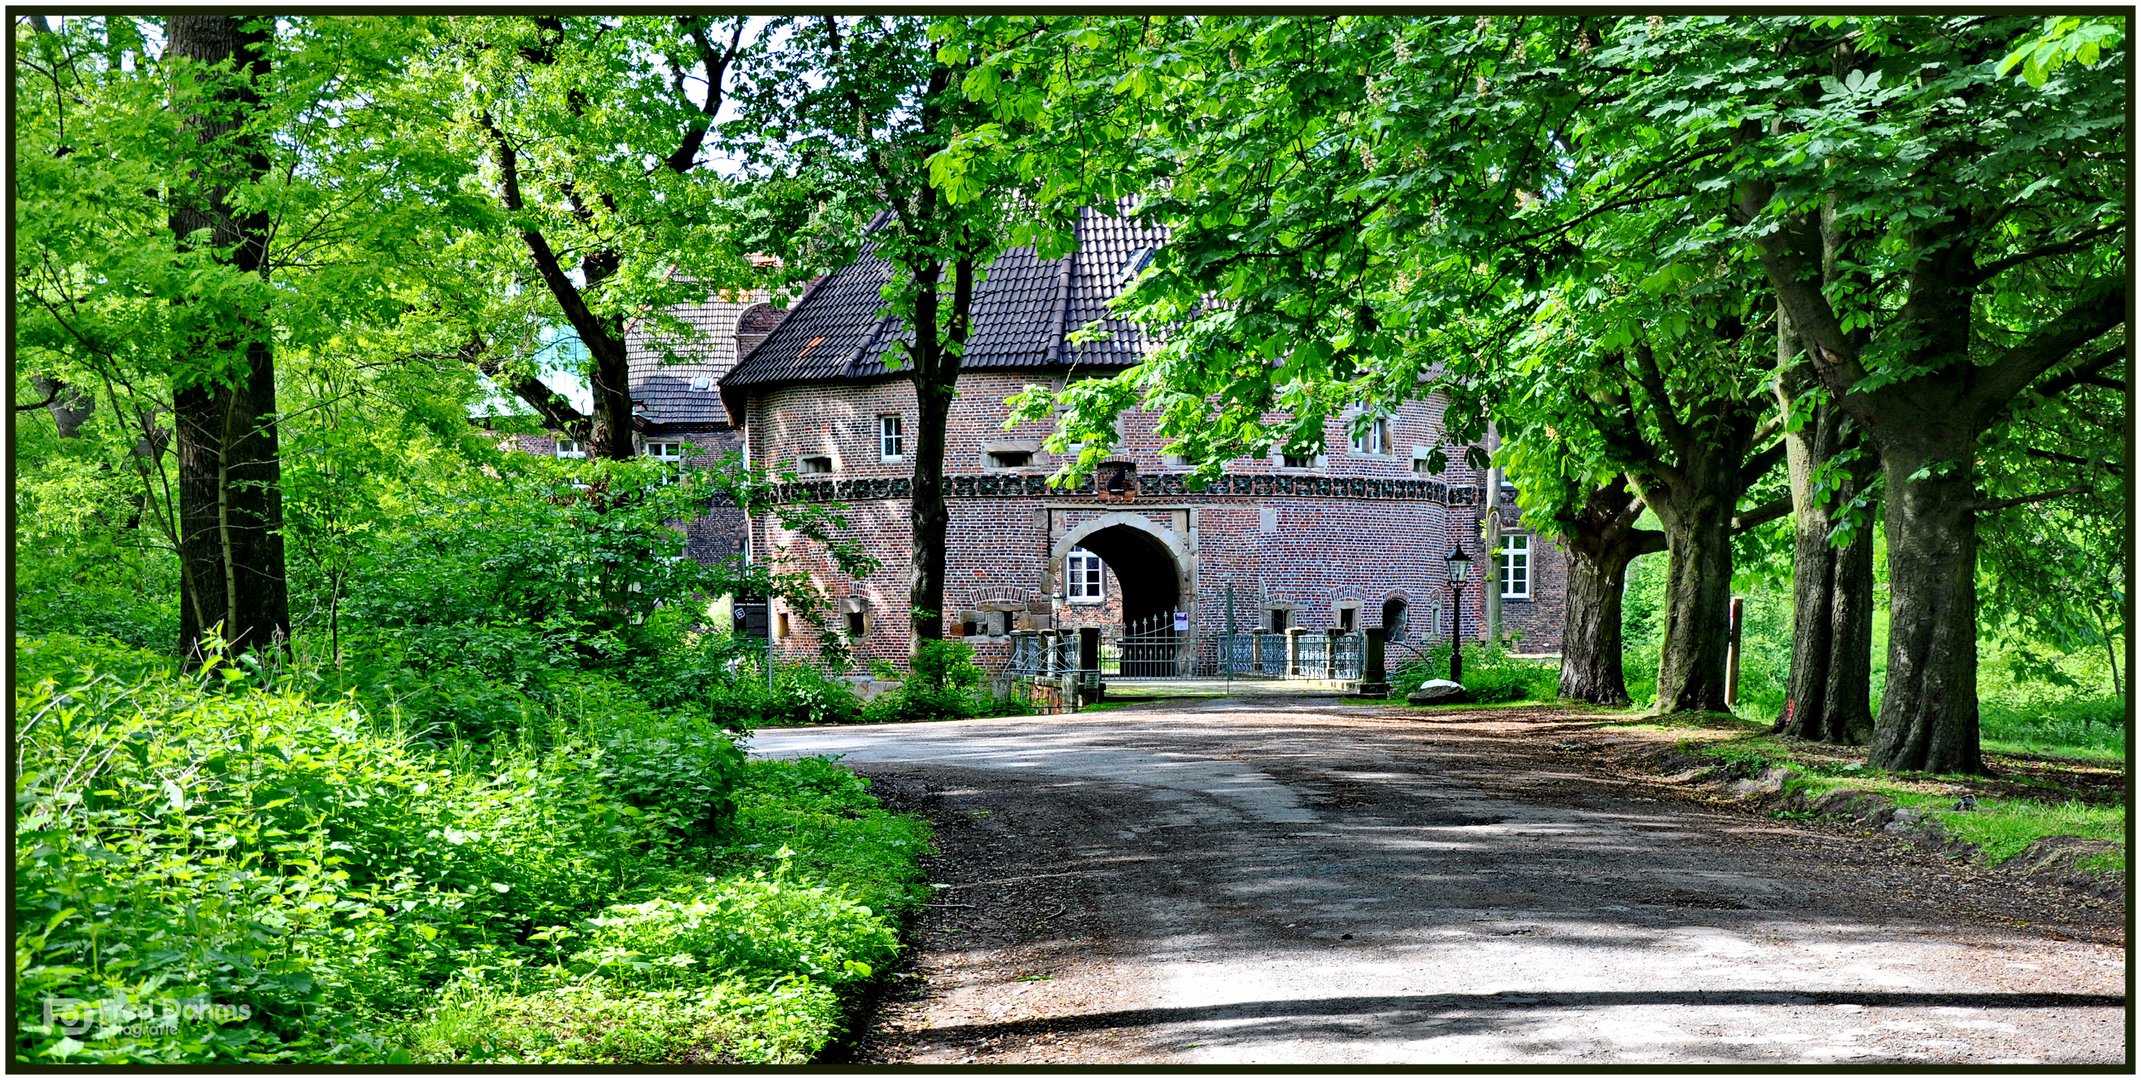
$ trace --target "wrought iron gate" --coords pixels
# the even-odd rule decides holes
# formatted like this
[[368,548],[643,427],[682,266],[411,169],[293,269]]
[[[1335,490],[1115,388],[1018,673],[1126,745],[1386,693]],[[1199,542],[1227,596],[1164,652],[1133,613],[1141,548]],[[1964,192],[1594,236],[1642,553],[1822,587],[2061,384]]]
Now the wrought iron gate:
[[1198,638],[1184,630],[1177,630],[1176,613],[1165,611],[1125,622],[1103,637],[1099,662],[1102,678],[1143,679],[1191,678],[1215,673],[1211,665],[1200,669],[1197,662]]
[[[1247,679],[1351,681],[1361,679],[1365,656],[1365,636],[1357,631],[1242,632],[1198,635],[1177,627],[1173,612],[1163,612],[1106,629],[1100,638],[1095,676],[1107,680],[1199,679]],[[1085,673],[1079,662],[1076,631],[1014,632],[1008,674],[1031,679]]]

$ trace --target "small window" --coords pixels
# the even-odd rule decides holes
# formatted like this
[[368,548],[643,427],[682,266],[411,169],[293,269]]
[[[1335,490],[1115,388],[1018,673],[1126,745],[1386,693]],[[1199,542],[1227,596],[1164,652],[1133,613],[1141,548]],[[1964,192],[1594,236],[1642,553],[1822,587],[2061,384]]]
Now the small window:
[[985,463],[989,469],[1016,469],[1029,467],[1033,460],[1033,451],[1022,449],[991,450],[985,454]]
[[850,611],[846,614],[848,639],[852,642],[860,641],[865,637],[867,628],[866,613],[860,609]]
[[1289,452],[1280,454],[1280,466],[1287,469],[1311,469],[1319,467],[1324,462],[1321,454],[1298,454]]
[[791,631],[790,613],[783,611],[777,615],[776,637],[780,639],[789,638]]
[[1352,437],[1352,450],[1356,455],[1377,456],[1387,456],[1390,451],[1390,421],[1388,417],[1377,416],[1365,428],[1354,433]]
[[1414,447],[1411,465],[1412,472],[1422,476],[1428,476],[1439,475],[1434,467],[1437,463],[1434,458],[1432,451],[1424,447]]
[[833,472],[833,458],[827,455],[807,455],[799,458],[798,473],[804,475],[821,475]]
[[1528,599],[1530,595],[1529,557],[1531,549],[1531,536],[1511,533],[1503,538],[1500,578],[1502,598]]
[[1347,605],[1336,608],[1336,628],[1343,632],[1351,632],[1357,629],[1358,623],[1358,607],[1353,605]]
[[880,457],[883,462],[899,462],[904,460],[904,443],[901,417],[895,414],[879,415]]
[[664,464],[680,464],[683,460],[681,443],[673,441],[651,441],[645,444],[643,452],[646,457]]
[[1100,603],[1104,598],[1104,580],[1103,561],[1096,555],[1082,548],[1075,548],[1066,556],[1066,598],[1073,603]]
[[691,379],[689,383],[690,390],[700,392],[710,391],[713,382],[709,376],[698,376]]
[[587,451],[584,443],[578,440],[570,439],[558,439],[555,446],[555,456],[560,459],[586,459]]
[[1284,633],[1290,628],[1290,610],[1281,608],[1273,608],[1268,611],[1270,630],[1276,633]]
[[1151,263],[1155,250],[1148,247],[1141,247],[1134,250],[1125,264],[1119,282],[1119,287],[1130,285],[1141,272]]

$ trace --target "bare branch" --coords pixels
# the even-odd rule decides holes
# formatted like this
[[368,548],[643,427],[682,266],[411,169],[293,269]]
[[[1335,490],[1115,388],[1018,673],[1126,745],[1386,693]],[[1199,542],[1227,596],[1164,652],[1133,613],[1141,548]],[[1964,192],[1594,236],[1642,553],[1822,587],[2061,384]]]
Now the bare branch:
[[1985,282],[2005,271],[2035,260],[2081,250],[2092,241],[2125,230],[2126,222],[2122,218],[2114,222],[2079,234],[2066,240],[2028,251],[2015,254],[1978,267],[1964,279],[1964,283],[1974,286]]
[[1732,517],[1730,525],[1731,531],[1736,534],[1788,515],[1792,509],[1792,499],[1786,496],[1737,513]]
[[2068,487],[2030,495],[1998,500],[1980,501],[1972,507],[1977,512],[1981,513],[2037,503],[2074,495],[2089,493],[2093,489],[2087,485],[2076,484]]

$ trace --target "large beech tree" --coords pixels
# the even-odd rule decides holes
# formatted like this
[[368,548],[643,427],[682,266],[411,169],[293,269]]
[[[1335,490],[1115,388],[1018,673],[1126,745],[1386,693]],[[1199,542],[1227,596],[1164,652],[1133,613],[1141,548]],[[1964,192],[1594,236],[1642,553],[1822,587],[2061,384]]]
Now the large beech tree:
[[[2066,489],[1984,500],[1974,474],[1982,440],[2019,398],[2117,370],[2125,350],[2124,28],[2118,20],[1970,15],[1881,18],[1604,18],[1091,20],[1054,25],[1001,57],[998,67],[1044,82],[1068,143],[1084,132],[1099,148],[1051,174],[1065,187],[1141,186],[1176,238],[1127,300],[1139,316],[1184,327],[1150,365],[1103,386],[1082,385],[1071,438],[1098,435],[1109,410],[1141,399],[1166,413],[1163,430],[1204,461],[1252,448],[1272,402],[1306,417],[1336,400],[1410,394],[1437,353],[1449,311],[1502,310],[1578,260],[1585,227],[1642,217],[1657,266],[1707,267],[1739,281],[1758,269],[1748,312],[1782,306],[1776,329],[1878,455],[1892,582],[1889,676],[1873,736],[1873,762],[1900,769],[1980,769],[1976,715],[1976,513]],[[1828,695],[1848,694],[1855,670],[1809,658]],[[1866,579],[1847,571],[1829,586],[1854,591]]]
[[[2037,84],[1999,71],[2002,59],[2040,25],[2036,19],[1971,17],[1881,20],[1761,20],[1719,44],[1709,28],[1676,24],[1625,50],[1629,60],[1674,57],[1665,74],[1642,85],[1628,107],[1652,107],[1685,89],[1706,107],[1672,119],[1670,130],[1720,145],[1707,174],[1739,195],[1732,236],[1754,252],[1817,375],[1880,453],[1892,597],[1888,668],[1870,759],[1884,768],[1980,771],[1977,708],[1977,514],[1987,506],[1975,473],[1981,441],[2026,391],[2058,393],[2060,380],[2101,373],[2122,362],[2126,348],[2125,85],[2117,27],[2105,24],[2071,63]],[[1769,77],[1737,94],[1710,66],[1760,56]],[[1841,251],[1849,274],[1824,286],[1824,252]],[[1676,51],[1700,31],[1707,60]]]
[[903,371],[915,391],[918,409],[910,506],[910,611],[914,642],[943,638],[948,512],[943,484],[946,428],[980,276],[1012,239],[1007,213],[1010,195],[994,153],[970,154],[951,182],[933,161],[959,132],[979,128],[985,116],[960,90],[972,63],[973,31],[964,21],[882,16],[844,17],[825,15],[775,20],[763,33],[775,45],[739,97],[742,117],[728,128],[752,170],[764,215],[803,223],[794,233],[767,238],[781,245],[795,273],[821,272],[853,256],[863,243],[895,269],[884,291],[885,309],[899,318],[907,334],[889,363]]
[[527,362],[530,338],[503,339],[498,327],[471,320],[464,354],[527,404],[547,426],[586,441],[593,456],[622,460],[635,454],[626,332],[636,319],[663,320],[674,303],[703,301],[710,292],[748,281],[749,265],[722,232],[724,184],[707,163],[717,147],[708,142],[738,58],[747,49],[745,17],[716,20],[703,15],[605,17],[541,15],[455,18],[443,30],[443,47],[421,67],[426,83],[455,111],[460,152],[483,164],[491,209],[465,218],[478,245],[471,262],[550,304],[522,324],[564,322],[584,347],[593,413],[584,416],[542,381]]

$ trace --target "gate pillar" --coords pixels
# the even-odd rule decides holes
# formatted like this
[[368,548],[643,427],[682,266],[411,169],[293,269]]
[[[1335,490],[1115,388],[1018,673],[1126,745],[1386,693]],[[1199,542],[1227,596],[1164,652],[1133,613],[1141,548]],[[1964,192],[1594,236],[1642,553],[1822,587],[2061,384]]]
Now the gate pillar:
[[1286,655],[1286,673],[1291,676],[1298,676],[1302,674],[1300,660],[1300,641],[1307,631],[1300,627],[1289,627],[1286,632],[1287,636]]
[[1387,680],[1385,653],[1385,639],[1388,632],[1384,627],[1364,628],[1362,680],[1357,691],[1362,697],[1387,697],[1390,689]]

